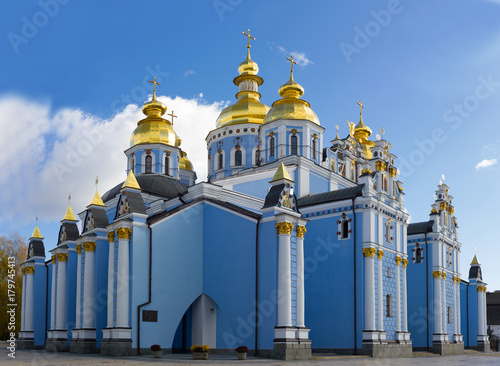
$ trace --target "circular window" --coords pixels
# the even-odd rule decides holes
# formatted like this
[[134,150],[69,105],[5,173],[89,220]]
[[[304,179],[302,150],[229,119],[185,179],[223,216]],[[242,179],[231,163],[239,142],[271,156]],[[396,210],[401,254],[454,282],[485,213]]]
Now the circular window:
[[377,157],[378,156],[378,152],[374,152],[374,156]]
[[240,129],[238,129],[237,128],[236,133],[239,133],[240,131]]
[[231,130],[229,130],[229,134],[232,134],[234,132]]
[[249,130],[246,128],[245,127],[243,131],[246,132]]

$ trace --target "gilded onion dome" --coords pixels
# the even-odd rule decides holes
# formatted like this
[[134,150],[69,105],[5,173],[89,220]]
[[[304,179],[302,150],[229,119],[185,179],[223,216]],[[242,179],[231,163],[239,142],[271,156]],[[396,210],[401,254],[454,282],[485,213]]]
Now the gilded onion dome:
[[154,89],[152,100],[143,105],[142,110],[146,117],[138,122],[138,125],[132,134],[130,140],[130,146],[132,147],[139,144],[144,144],[161,143],[176,147],[180,146],[181,140],[176,135],[171,122],[161,117],[167,112],[167,107],[162,103],[156,100],[156,95]]
[[246,123],[251,123],[262,124],[270,107],[260,102],[261,95],[258,91],[258,86],[263,85],[263,78],[257,75],[259,70],[257,63],[252,60],[250,56],[250,46],[248,43],[247,48],[247,58],[239,65],[238,69],[239,75],[233,79],[233,83],[239,87],[239,91],[236,95],[237,102],[224,109],[220,114],[216,122],[216,128],[225,126]]
[[[320,121],[316,114],[311,108],[309,103],[301,98],[304,93],[304,88],[299,84],[294,81],[293,76],[293,68],[292,68],[289,81],[281,86],[279,90],[279,94],[282,98],[274,102],[271,109],[267,114],[264,123],[269,123],[278,120],[307,120],[320,125]],[[291,62],[293,62],[293,58],[292,56]]]
[[363,123],[362,114],[362,108],[364,108],[361,101],[357,103],[360,107],[360,119],[358,124],[354,128],[353,136],[356,141],[360,143],[365,154],[367,159],[372,159],[371,147],[375,146],[374,142],[368,139],[372,133],[371,129]]
[[183,151],[182,152],[182,157],[179,162],[179,168],[191,171],[193,170],[192,164],[188,158],[187,157],[187,153]]

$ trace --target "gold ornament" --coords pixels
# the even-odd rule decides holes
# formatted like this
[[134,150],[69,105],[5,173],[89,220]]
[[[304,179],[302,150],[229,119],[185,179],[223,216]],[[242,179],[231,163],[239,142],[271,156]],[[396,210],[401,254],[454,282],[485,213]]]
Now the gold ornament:
[[118,228],[116,231],[117,234],[119,239],[130,239],[132,231],[132,229],[130,228]]
[[289,222],[281,222],[276,224],[276,227],[278,231],[278,234],[284,234],[291,235],[292,230],[293,228],[293,224]]

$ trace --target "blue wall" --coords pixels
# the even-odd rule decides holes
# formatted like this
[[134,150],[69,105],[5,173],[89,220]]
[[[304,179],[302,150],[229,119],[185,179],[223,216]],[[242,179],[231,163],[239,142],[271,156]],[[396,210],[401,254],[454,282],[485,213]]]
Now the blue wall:
[[46,331],[45,315],[46,311],[47,269],[43,260],[36,260],[37,264],[40,263],[43,265],[35,265],[34,280],[34,314],[33,318],[34,340],[34,344],[37,346],[41,346],[45,345]]
[[103,335],[101,330],[107,326],[107,291],[108,269],[109,243],[107,240],[98,240],[96,244],[95,261],[95,311],[96,333],[96,346],[100,348],[100,342]]

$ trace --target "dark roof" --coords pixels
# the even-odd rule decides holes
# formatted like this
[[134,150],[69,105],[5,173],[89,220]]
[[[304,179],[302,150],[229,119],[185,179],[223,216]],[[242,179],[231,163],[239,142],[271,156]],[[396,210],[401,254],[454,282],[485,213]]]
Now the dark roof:
[[364,184],[361,184],[354,187],[337,190],[318,194],[308,195],[303,197],[298,200],[298,207],[302,207],[320,204],[330,202],[339,201],[347,199],[351,199],[355,197],[362,196],[362,191],[364,187]]
[[500,292],[494,292],[486,294],[487,310],[487,324],[490,325],[500,325]]
[[[187,185],[184,183],[168,176],[155,174],[140,174],[135,177],[143,191],[149,193],[167,198],[174,198],[187,192]],[[103,202],[106,202],[114,198],[120,192],[123,182],[122,182],[113,188],[105,193],[102,197]]]
[[[128,212],[133,213],[131,212],[146,214],[146,209],[144,201],[141,194],[137,192],[131,191],[127,191],[122,193],[126,195],[130,211]],[[116,219],[120,216],[119,212],[120,204],[119,202],[116,208],[115,219]],[[123,200],[125,196],[121,196],[121,200]]]
[[408,225],[407,230],[407,235],[419,234],[424,233],[432,232],[432,228],[434,223],[434,220],[429,220],[429,221],[414,223]]
[[267,195],[266,196],[263,208],[272,207],[276,206],[279,201],[280,195],[285,186],[284,182],[283,184],[276,185],[271,187]]
[[27,259],[27,260],[35,256],[45,257],[45,251],[43,241],[39,239],[34,239],[30,241],[28,250]]
[[469,279],[478,279],[482,280],[482,274],[481,267],[478,265],[473,265],[470,267],[469,274]]
[[105,209],[96,208],[92,208],[89,210],[91,210],[94,220],[94,227],[97,228],[105,228],[108,224],[108,217],[107,217]]
[[64,222],[61,226],[59,233],[59,237],[58,244],[60,243],[61,233],[63,227],[65,228],[66,234],[66,241],[73,241],[77,239],[80,236],[78,228],[75,222]]

